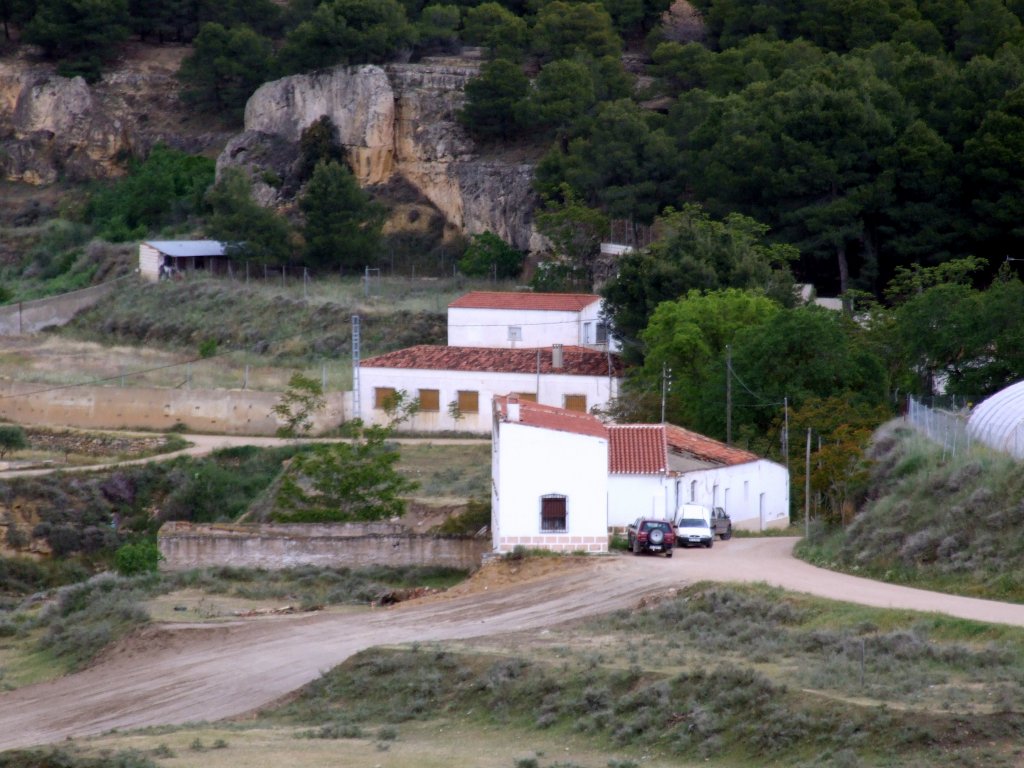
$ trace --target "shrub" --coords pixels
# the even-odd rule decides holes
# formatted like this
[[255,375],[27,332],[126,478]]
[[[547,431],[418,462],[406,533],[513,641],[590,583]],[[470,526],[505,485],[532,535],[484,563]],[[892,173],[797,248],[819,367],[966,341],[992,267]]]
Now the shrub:
[[149,538],[132,543],[132,541],[121,546],[115,554],[115,568],[122,576],[132,576],[149,573],[153,573],[157,571],[159,563],[162,558],[157,543]]

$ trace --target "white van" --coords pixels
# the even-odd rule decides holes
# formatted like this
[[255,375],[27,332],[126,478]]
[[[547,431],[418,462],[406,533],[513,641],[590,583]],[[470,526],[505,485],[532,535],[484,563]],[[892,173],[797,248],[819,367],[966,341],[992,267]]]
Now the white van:
[[701,505],[691,504],[684,504],[678,509],[677,518],[676,546],[703,546],[710,549],[713,545],[714,537],[711,525],[711,510]]

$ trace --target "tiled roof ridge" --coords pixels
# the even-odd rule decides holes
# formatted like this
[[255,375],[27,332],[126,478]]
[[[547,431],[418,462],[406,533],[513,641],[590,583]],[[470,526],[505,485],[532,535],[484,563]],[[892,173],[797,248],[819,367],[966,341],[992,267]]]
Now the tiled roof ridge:
[[361,366],[370,367],[434,370],[454,370],[499,373],[535,373],[537,369],[537,353],[540,352],[540,371],[545,374],[599,376],[609,376],[609,362],[614,376],[621,376],[622,366],[620,356],[575,345],[562,345],[562,368],[554,368],[552,347],[530,347],[504,348],[432,345],[418,345],[365,358]]
[[602,299],[598,294],[576,293],[557,293],[502,291],[472,291],[453,300],[447,307],[452,308],[483,309],[513,309],[543,311],[579,311]]

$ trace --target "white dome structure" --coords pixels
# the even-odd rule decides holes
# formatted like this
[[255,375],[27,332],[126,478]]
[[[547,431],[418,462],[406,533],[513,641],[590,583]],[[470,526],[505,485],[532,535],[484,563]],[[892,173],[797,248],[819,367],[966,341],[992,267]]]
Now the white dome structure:
[[1007,453],[1019,459],[1024,458],[1024,381],[1009,386],[988,398],[974,408],[968,421],[967,427],[970,437],[994,449]]

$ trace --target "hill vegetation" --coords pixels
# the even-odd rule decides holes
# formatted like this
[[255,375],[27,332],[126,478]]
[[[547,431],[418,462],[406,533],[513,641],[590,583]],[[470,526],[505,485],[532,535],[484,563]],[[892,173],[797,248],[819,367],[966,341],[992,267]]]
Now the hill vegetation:
[[814,563],[883,580],[949,592],[1024,603],[1024,543],[1019,533],[1024,522],[1024,485],[1017,460],[979,447],[953,457],[909,428],[890,429],[873,442],[867,454],[866,501],[847,528],[817,528],[813,536],[798,546],[798,554]]

